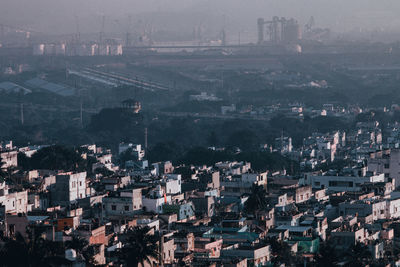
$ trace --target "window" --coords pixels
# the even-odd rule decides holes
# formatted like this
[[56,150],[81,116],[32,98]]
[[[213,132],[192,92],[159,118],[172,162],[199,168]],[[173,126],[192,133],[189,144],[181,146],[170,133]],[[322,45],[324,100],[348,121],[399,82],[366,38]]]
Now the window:
[[380,213],[381,215],[384,214],[384,210],[380,210]]
[[116,205],[112,205],[111,208],[112,210],[116,210]]
[[329,181],[329,186],[337,186],[337,182],[335,181]]
[[320,186],[320,182],[315,182],[315,186]]
[[80,180],[79,185],[82,186],[82,181],[81,182]]
[[124,206],[125,211],[129,211],[129,206]]
[[384,164],[384,168],[386,169],[390,168],[390,164]]

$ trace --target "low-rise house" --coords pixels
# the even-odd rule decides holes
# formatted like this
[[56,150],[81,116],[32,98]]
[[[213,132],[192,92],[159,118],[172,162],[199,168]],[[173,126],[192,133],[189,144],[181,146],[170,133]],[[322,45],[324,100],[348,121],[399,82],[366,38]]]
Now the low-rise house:
[[268,245],[264,245],[261,244],[252,246],[237,245],[231,246],[226,248],[222,250],[222,256],[225,257],[241,257],[246,258],[249,265],[252,266],[263,266],[270,262],[271,258],[271,247]]
[[103,206],[104,216],[109,216],[114,217],[119,216],[130,217],[141,212],[143,207],[142,200],[142,196],[141,189],[132,189],[130,190],[122,191],[118,194],[120,195],[104,197],[102,200]]
[[51,195],[51,200],[54,205],[67,205],[78,200],[86,197],[86,172],[82,172],[78,173],[65,173],[56,175],[56,182],[50,187]]
[[160,185],[157,185],[156,189],[151,191],[150,193],[142,198],[142,204],[145,211],[157,213],[163,213],[163,206],[166,204],[171,204],[171,197],[170,195],[166,195],[164,190],[162,189]]

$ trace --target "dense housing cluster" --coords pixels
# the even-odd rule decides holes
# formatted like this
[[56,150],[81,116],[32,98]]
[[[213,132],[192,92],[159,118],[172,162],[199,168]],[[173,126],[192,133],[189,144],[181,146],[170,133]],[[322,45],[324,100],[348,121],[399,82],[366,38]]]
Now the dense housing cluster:
[[[143,145],[122,142],[116,151],[93,145],[85,145],[71,150],[78,156],[64,169],[50,168],[46,169],[34,168],[42,156],[46,162],[63,161],[61,154],[66,153],[60,146],[38,146],[16,147],[12,141],[1,142],[2,176],[0,187],[2,251],[7,251],[9,243],[23,237],[24,242],[35,242],[39,239],[50,243],[42,257],[50,262],[56,258],[68,266],[100,265],[117,266],[121,265],[166,266],[256,266],[304,264],[320,265],[328,259],[337,264],[388,264],[399,260],[396,238],[400,229],[400,193],[396,190],[400,184],[399,165],[400,151],[395,141],[397,129],[394,125],[385,139],[377,128],[378,122],[358,123],[355,130],[316,134],[304,139],[303,146],[294,148],[289,137],[277,138],[274,144],[260,147],[296,160],[301,167],[300,173],[291,176],[285,171],[254,171],[250,162],[236,161],[217,162],[213,166],[175,165],[170,161],[148,162]],[[78,167],[81,161],[86,163],[85,168]],[[210,150],[225,150],[213,146]]]

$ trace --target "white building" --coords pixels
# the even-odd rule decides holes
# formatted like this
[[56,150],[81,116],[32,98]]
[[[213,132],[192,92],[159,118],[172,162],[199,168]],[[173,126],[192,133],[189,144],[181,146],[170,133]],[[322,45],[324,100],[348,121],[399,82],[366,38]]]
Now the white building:
[[326,189],[329,191],[339,192],[346,191],[360,191],[363,184],[372,183],[385,182],[384,174],[379,174],[375,175],[355,176],[327,176],[323,175],[319,176],[310,176],[306,175],[305,179],[305,183],[311,185],[313,189]]
[[8,213],[26,213],[29,211],[28,206],[28,193],[25,189],[25,191],[10,193],[9,195],[8,193],[2,197],[0,197],[0,203],[5,206],[5,212]]
[[181,193],[181,179],[182,179],[180,174],[167,174],[166,177],[166,179],[161,183],[166,186],[165,187],[166,194],[170,194],[172,195]]
[[370,154],[370,158],[368,160],[368,169],[375,172],[384,174],[386,178],[391,178],[394,186],[396,188],[400,186],[400,149],[393,149],[391,150],[379,151]]
[[164,191],[159,184],[156,189],[151,192],[150,193],[147,197],[143,197],[142,202],[143,206],[146,211],[151,211],[157,213],[162,213],[163,211],[163,205],[166,204],[171,204],[171,195],[166,195]]
[[51,187],[51,196],[53,204],[66,205],[78,199],[86,198],[86,172],[82,172],[80,173],[68,173],[60,174],[56,176],[56,182]]
[[17,156],[18,152],[16,151],[8,151],[10,152],[6,152],[0,153],[1,162],[3,163],[2,168],[17,167],[18,165],[18,161]]

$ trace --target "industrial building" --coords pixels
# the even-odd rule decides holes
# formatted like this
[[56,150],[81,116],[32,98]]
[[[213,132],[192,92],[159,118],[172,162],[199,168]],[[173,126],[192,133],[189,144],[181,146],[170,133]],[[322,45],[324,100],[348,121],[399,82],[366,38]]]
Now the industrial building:
[[[275,44],[288,44],[295,43],[302,39],[302,35],[301,28],[297,21],[293,18],[289,19],[283,18],[285,17],[280,18],[276,16],[271,20],[267,21],[262,18],[257,19],[258,33],[258,44],[262,44],[267,41]],[[267,40],[264,37],[268,36]]]

